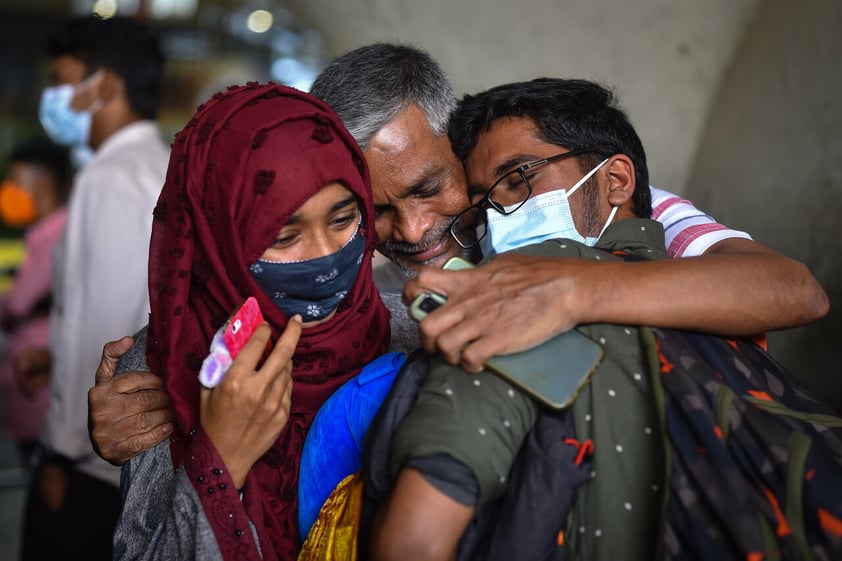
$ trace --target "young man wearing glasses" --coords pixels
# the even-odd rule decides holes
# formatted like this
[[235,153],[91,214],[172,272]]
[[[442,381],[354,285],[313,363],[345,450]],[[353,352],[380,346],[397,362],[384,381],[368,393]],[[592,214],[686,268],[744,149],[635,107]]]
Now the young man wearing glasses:
[[[493,558],[532,558],[526,552],[536,550],[535,538],[546,538],[538,528],[552,528],[550,550],[543,550],[540,558],[553,558],[552,547],[564,545],[568,558],[646,560],[655,558],[664,536],[666,495],[672,482],[668,477],[668,455],[680,453],[666,443],[663,421],[661,370],[657,367],[659,351],[650,331],[631,313],[626,321],[585,325],[577,328],[605,348],[605,360],[567,411],[542,414],[541,406],[498,376],[486,371],[471,376],[437,356],[414,355],[402,372],[402,379],[418,368],[427,372],[413,405],[400,381],[381,410],[380,419],[392,419],[396,429],[388,446],[382,421],[375,422],[366,477],[367,493],[380,501],[367,557],[379,561],[393,559],[455,559],[472,557],[485,546]],[[573,258],[601,268],[601,260],[630,271],[647,260],[667,259],[663,227],[652,219],[646,156],[639,137],[609,91],[590,81],[543,79],[500,86],[463,100],[449,124],[454,150],[464,163],[473,203],[453,224],[452,234],[464,247],[480,243],[486,256],[526,248],[510,264],[529,264],[549,256]],[[534,493],[551,495],[551,512],[539,510],[534,500],[527,512],[502,517],[502,528],[521,523],[523,541],[489,546],[496,531],[480,532],[487,519],[474,517],[505,494],[511,477],[518,478],[518,491],[506,496]],[[520,460],[521,473],[510,471],[517,457],[530,447],[523,443],[538,419],[550,422],[549,440],[536,446],[544,451],[564,447],[565,437],[588,444],[594,461],[588,470],[575,468],[572,461],[535,466]],[[606,288],[593,286],[591,296],[581,295],[589,302],[604,297]],[[557,545],[554,533],[565,527],[569,509],[573,522]],[[479,224],[476,237],[465,236],[462,224]],[[531,322],[540,311],[524,307],[519,313]],[[469,525],[475,530],[467,543],[459,543]],[[630,279],[617,276],[610,281],[619,288]],[[428,316],[422,325],[445,311],[446,305]],[[588,449],[570,447],[570,459]],[[529,437],[541,440],[540,429]],[[531,456],[541,464],[545,455]]]

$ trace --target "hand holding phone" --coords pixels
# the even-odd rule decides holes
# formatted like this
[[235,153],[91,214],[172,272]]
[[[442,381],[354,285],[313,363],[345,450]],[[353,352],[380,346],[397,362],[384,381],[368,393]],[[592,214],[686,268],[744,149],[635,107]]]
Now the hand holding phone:
[[[409,306],[409,315],[415,320],[420,322],[427,315],[445,303],[448,300],[443,296],[439,294],[431,292],[425,292],[417,296]],[[460,270],[472,268],[475,266],[463,258],[457,257],[452,257],[444,264],[443,269],[448,270]]]
[[264,320],[258,304],[254,297],[249,297],[231,316],[227,322],[216,333],[213,338],[209,349],[210,353],[205,359],[199,373],[200,384],[208,388],[212,388],[219,384],[233,361],[255,330]]
[[[484,366],[545,406],[557,410],[569,407],[597,369],[604,356],[604,350],[601,345],[574,329],[555,336],[537,347],[521,352],[491,357]],[[439,294],[429,292],[420,294],[410,304],[409,315],[418,322],[448,300]],[[445,269],[462,269],[474,266],[461,258],[452,258],[444,265]]]

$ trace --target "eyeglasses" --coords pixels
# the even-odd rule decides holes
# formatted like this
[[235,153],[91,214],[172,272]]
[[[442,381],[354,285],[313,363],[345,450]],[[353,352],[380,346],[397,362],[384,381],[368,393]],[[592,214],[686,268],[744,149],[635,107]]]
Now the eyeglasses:
[[485,237],[487,230],[484,211],[490,207],[501,214],[508,215],[518,210],[528,199],[531,195],[532,189],[529,179],[537,170],[551,163],[593,152],[595,151],[587,149],[580,149],[566,152],[524,164],[504,175],[494,182],[482,198],[459,214],[451,225],[450,230],[451,235],[461,247],[467,249],[476,245]]

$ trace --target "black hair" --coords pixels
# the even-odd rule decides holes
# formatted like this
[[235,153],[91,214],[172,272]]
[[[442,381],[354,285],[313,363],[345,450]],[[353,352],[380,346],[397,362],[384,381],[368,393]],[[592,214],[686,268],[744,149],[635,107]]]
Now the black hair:
[[94,15],[70,19],[50,35],[47,42],[47,54],[52,60],[67,54],[85,64],[89,75],[102,68],[111,70],[125,81],[126,95],[133,110],[146,119],[153,119],[157,117],[163,83],[165,58],[158,35],[145,24],[131,18],[117,17],[105,19]]
[[69,151],[67,147],[59,145],[44,137],[35,137],[18,145],[12,150],[7,159],[8,164],[20,163],[38,166],[51,174],[54,180],[57,199],[61,205],[66,202],[69,195],[72,182],[72,171]]
[[638,135],[625,112],[617,104],[614,94],[609,90],[591,81],[571,79],[540,78],[530,81],[501,85],[478,94],[464,96],[452,117],[448,131],[455,154],[464,162],[476,144],[481,133],[488,130],[495,120],[506,117],[524,117],[533,121],[542,140],[570,150],[584,149],[591,150],[600,156],[578,158],[584,172],[604,158],[617,154],[624,154],[633,161],[635,172],[635,189],[633,195],[633,211],[636,216],[648,218],[651,214],[651,197],[645,151]]

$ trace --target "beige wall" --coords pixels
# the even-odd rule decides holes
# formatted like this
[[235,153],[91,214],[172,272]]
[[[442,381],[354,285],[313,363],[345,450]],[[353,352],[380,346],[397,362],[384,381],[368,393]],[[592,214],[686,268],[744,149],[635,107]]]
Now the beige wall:
[[584,2],[565,0],[423,0],[290,0],[289,4],[302,19],[323,33],[330,53],[334,56],[373,41],[404,41],[423,47],[439,60],[452,79],[459,95],[478,91],[500,83],[543,76],[590,78],[615,88],[637,126],[649,154],[654,185],[680,192],[684,189],[690,161],[695,153],[707,112],[725,66],[732,57],[739,38],[757,10],[758,0],[633,0],[591,0]]
[[750,26],[715,98],[708,123],[688,180],[688,196],[726,223],[751,232],[757,240],[807,264],[831,296],[831,315],[808,327],[770,335],[771,353],[842,408],[842,362],[835,353],[842,341],[842,193],[842,5],[838,0],[815,0],[799,3],[776,0],[766,2],[754,24]]

